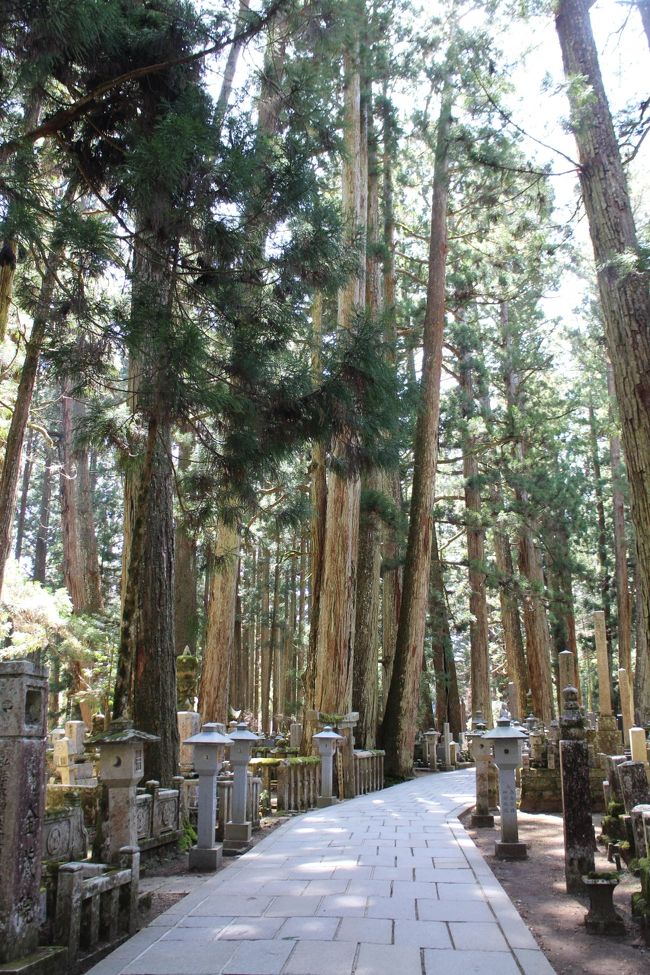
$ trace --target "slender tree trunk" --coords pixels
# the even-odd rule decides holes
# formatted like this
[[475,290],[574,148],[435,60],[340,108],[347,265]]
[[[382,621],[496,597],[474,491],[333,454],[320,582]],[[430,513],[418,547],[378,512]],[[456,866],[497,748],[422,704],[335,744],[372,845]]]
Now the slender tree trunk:
[[[472,713],[481,712],[488,721],[491,711],[489,645],[489,628],[485,570],[485,530],[482,517],[476,437],[469,433],[463,437],[462,446],[469,581],[470,639],[470,684]],[[468,424],[474,413],[474,396],[471,357],[470,353],[460,364],[461,388],[463,395],[463,414]]]
[[69,380],[64,385],[61,397],[61,410],[62,432],[60,440],[60,473],[61,521],[63,545],[63,571],[66,587],[72,603],[73,611],[78,614],[85,611],[86,597],[79,536],[79,520],[77,506],[77,472],[73,457],[73,401],[71,393],[71,384]]
[[260,558],[260,588],[261,592],[260,615],[260,647],[261,669],[260,688],[262,730],[268,735],[271,729],[270,722],[271,670],[272,661],[271,654],[271,627],[269,590],[270,586],[270,552],[265,548]]
[[644,727],[650,722],[650,644],[648,640],[648,632],[643,615],[643,606],[647,604],[647,598],[639,590],[643,583],[641,575],[637,571],[636,576],[637,593],[636,598],[637,613],[636,622],[636,664],[634,684],[635,718],[637,725]]
[[[243,41],[236,41],[230,45],[219,95],[215,109],[215,117],[220,132],[227,112],[237,65],[243,45]],[[239,9],[234,31],[236,36],[240,33],[244,24],[245,15],[249,9],[249,0],[239,0]]]
[[601,576],[600,586],[602,605],[605,616],[605,621],[609,663],[611,674],[613,666],[611,602],[611,580],[607,547],[607,529],[603,493],[603,487],[595,413],[592,403],[589,407],[590,440],[591,448],[591,461],[594,477],[594,489],[596,497],[596,508],[598,528],[598,540],[597,547]]
[[636,5],[640,13],[644,31],[649,46],[650,48],[650,0],[636,0]]
[[[181,517],[176,520],[176,547],[174,609],[175,631],[175,645],[177,654],[187,651],[196,655],[198,633],[197,562],[197,545],[195,533],[186,525]],[[191,439],[182,440],[179,450],[178,470],[181,477],[188,472],[191,466],[193,444]]]
[[449,723],[451,732],[456,736],[463,729],[457,675],[449,622],[449,614],[443,568],[438,547],[437,534],[434,527],[432,542],[429,613],[432,641],[432,661],[436,688],[435,717],[435,726],[441,733],[445,722]]
[[[493,532],[493,541],[497,571],[503,640],[506,657],[508,678],[515,684],[520,717],[526,716],[527,694],[529,686],[529,679],[520,619],[517,595],[515,589],[514,568],[509,538],[495,525]],[[497,489],[496,502],[500,510],[501,504]]]
[[272,714],[273,730],[277,732],[277,716],[281,715],[283,711],[282,693],[283,689],[283,659],[281,635],[281,614],[280,610],[281,596],[281,575],[280,542],[279,536],[276,540],[273,580],[273,597],[271,617],[270,667],[272,675]]
[[432,543],[434,529],[432,515],[437,458],[443,335],[445,312],[445,290],[447,247],[447,218],[449,183],[449,141],[452,101],[451,85],[447,83],[444,90],[438,125],[434,172],[427,300],[424,323],[422,376],[414,449],[414,468],[403,592],[397,637],[395,660],[382,733],[386,757],[386,772],[398,776],[410,775],[413,764],[413,754],[428,598]]
[[650,615],[650,480],[648,473],[650,462],[650,292],[644,258],[640,250],[617,140],[600,72],[597,51],[592,34],[587,0],[561,0],[556,11],[556,23],[567,78],[571,81],[578,75],[590,90],[590,98],[578,100],[576,86],[568,85],[574,131],[580,159],[579,175],[594,250],[605,329],[621,420],[622,438],[630,489],[631,518],[636,531],[639,572],[642,578],[643,616],[647,628]]
[[[381,554],[381,528],[377,514],[370,509],[362,513],[360,524],[356,604],[355,643],[353,674],[352,708],[360,714],[354,735],[361,748],[375,748],[376,742],[378,707],[379,626]],[[365,480],[366,490],[378,491],[382,479],[377,475],[369,474]]]
[[2,590],[5,566],[11,550],[11,533],[14,514],[16,493],[20,472],[22,451],[43,342],[45,338],[58,269],[62,255],[62,247],[51,251],[33,319],[31,335],[26,344],[26,350],[17,393],[6,441],[4,458],[0,480],[0,594]]
[[31,482],[31,475],[33,467],[33,451],[35,438],[33,432],[29,437],[27,442],[23,464],[23,469],[20,502],[16,527],[16,539],[14,557],[18,563],[22,555],[22,549],[29,491]]
[[[86,445],[73,444],[73,459],[76,469],[76,502],[78,521],[78,538],[84,584],[85,598],[84,612],[93,613],[101,612],[104,606],[101,584],[101,574],[95,526],[92,479],[91,475],[89,451]],[[76,431],[85,414],[87,408],[82,401],[73,401],[74,427]]]
[[610,422],[612,429],[610,436],[610,464],[612,480],[613,526],[614,535],[615,569],[617,604],[617,622],[619,667],[625,669],[628,675],[632,674],[631,632],[632,627],[627,558],[627,548],[625,528],[625,501],[623,487],[625,470],[622,458],[620,437],[614,432],[617,419],[613,369],[608,361],[607,368],[607,380],[610,405]]
[[45,445],[44,466],[41,493],[39,519],[35,545],[33,580],[45,585],[49,532],[49,527],[52,481],[51,468],[54,461],[55,452],[53,446]]

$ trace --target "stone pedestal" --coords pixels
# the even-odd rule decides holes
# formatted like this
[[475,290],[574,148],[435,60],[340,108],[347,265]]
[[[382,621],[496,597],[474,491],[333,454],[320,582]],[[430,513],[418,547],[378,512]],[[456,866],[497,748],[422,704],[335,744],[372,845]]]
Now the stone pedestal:
[[599,753],[608,756],[615,755],[619,753],[621,749],[621,734],[617,725],[616,716],[612,714],[605,714],[601,713],[598,717],[598,727],[597,750]]
[[437,754],[437,746],[440,735],[436,730],[432,729],[424,732],[424,736],[427,764],[431,771],[438,771]]
[[336,734],[330,726],[326,726],[322,731],[312,737],[318,749],[321,761],[321,785],[320,794],[317,800],[317,808],[324,808],[337,803],[337,799],[333,795],[333,757],[338,742],[343,740],[343,736]]
[[500,859],[527,859],[527,848],[525,843],[519,841],[518,836],[516,793],[516,769],[522,766],[522,747],[526,734],[519,729],[512,726],[509,718],[504,714],[497,720],[497,726],[483,735],[483,742],[491,744],[494,750],[494,762],[498,769],[500,802],[501,838],[495,845],[495,856]]
[[470,752],[476,764],[476,801],[475,810],[471,817],[471,826],[475,828],[494,827],[494,816],[490,813],[489,794],[489,767],[492,762],[491,749],[488,742],[483,741],[482,733],[470,735]]
[[184,741],[184,745],[193,745],[193,761],[194,767],[199,776],[197,846],[190,849],[189,856],[189,870],[204,871],[215,871],[220,867],[222,860],[222,846],[215,843],[215,830],[217,807],[217,775],[223,763],[225,746],[230,744],[230,739],[222,733],[223,725],[207,722],[199,733]]
[[229,760],[233,770],[233,779],[231,813],[231,818],[224,827],[224,854],[233,854],[245,852],[250,846],[252,835],[252,824],[247,818],[248,780],[248,769],[253,745],[257,740],[257,736],[249,731],[245,722],[240,722],[230,734],[232,742],[230,749]]
[[182,775],[188,775],[192,773],[194,769],[193,760],[193,746],[185,744],[186,740],[200,732],[201,723],[200,714],[194,711],[177,711],[177,723],[181,745],[180,746],[179,767]]
[[619,881],[614,878],[583,877],[584,888],[589,897],[590,903],[589,913],[585,917],[585,924],[589,933],[604,935],[625,935],[625,927],[622,917],[615,911],[613,903],[613,892]]
[[289,743],[291,748],[300,748],[302,741],[303,727],[301,722],[293,722],[290,724],[289,737]]
[[42,833],[45,799],[45,761],[47,726],[47,682],[45,674],[28,661],[0,661],[0,964],[11,963],[35,952],[38,947]]

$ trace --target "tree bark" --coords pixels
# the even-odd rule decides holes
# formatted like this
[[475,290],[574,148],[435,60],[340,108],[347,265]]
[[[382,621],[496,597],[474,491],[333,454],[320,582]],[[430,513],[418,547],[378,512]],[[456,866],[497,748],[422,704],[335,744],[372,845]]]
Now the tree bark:
[[271,667],[272,663],[271,652],[270,600],[269,596],[270,580],[270,553],[265,547],[259,559],[260,567],[260,589],[261,593],[260,614],[260,656],[261,660],[260,673],[260,705],[262,729],[268,735],[271,729],[270,722]]
[[18,563],[21,559],[27,508],[33,464],[34,433],[29,436],[27,443],[23,463],[23,468],[21,489],[20,502],[16,527],[16,538],[14,556]]
[[444,329],[447,244],[447,217],[449,186],[449,146],[452,100],[451,85],[447,82],[444,88],[438,126],[435,156],[427,296],[424,324],[422,376],[414,448],[414,468],[404,582],[393,672],[382,733],[386,757],[386,772],[395,776],[407,776],[412,772],[413,754],[428,598],[432,543],[434,529],[432,515],[437,457],[443,334]]
[[[468,433],[463,436],[462,444],[467,550],[468,555],[470,630],[470,684],[472,713],[481,712],[488,721],[491,710],[489,643],[489,628],[485,570],[485,530],[482,517],[476,437]],[[471,357],[471,352],[460,363],[460,381],[463,398],[463,415],[468,425],[474,413],[474,396]]]
[[48,547],[52,480],[51,469],[54,460],[55,452],[53,447],[46,445],[45,447],[43,476],[41,488],[41,494],[38,527],[35,544],[33,580],[45,585],[46,579],[47,553]]
[[594,476],[594,489],[596,497],[596,507],[598,530],[597,552],[601,573],[600,587],[602,605],[605,616],[605,622],[610,673],[613,668],[611,594],[611,580],[607,547],[607,530],[603,492],[603,487],[595,412],[592,403],[589,407],[590,440],[591,450],[591,464]]
[[570,81],[579,75],[590,90],[590,98],[583,103],[570,83],[568,90],[580,164],[579,176],[592,239],[607,341],[621,419],[622,437],[629,482],[631,515],[637,538],[639,571],[643,581],[642,592],[644,597],[643,616],[648,626],[650,589],[650,419],[650,296],[647,270],[639,246],[621,158],[601,76],[586,0],[561,0],[555,14],[566,76]]
[[443,568],[438,547],[437,534],[434,527],[432,543],[429,614],[432,642],[432,662],[436,689],[435,712],[435,726],[441,733],[445,722],[449,723],[451,732],[455,736],[463,730],[456,667],[449,623],[449,614]]
[[[514,568],[510,543],[506,534],[495,524],[493,531],[493,541],[497,571],[503,641],[506,658],[508,677],[515,685],[520,718],[526,715],[529,678],[520,619],[517,595],[515,589]],[[497,490],[496,504],[501,508],[500,498]]]
[[610,406],[610,465],[612,481],[612,494],[616,589],[617,603],[617,627],[619,667],[625,669],[628,675],[632,674],[631,631],[632,627],[627,558],[627,548],[625,528],[625,500],[623,488],[625,469],[621,453],[621,443],[615,427],[617,420],[613,369],[608,361],[607,368],[607,381]]
[[210,584],[205,642],[199,689],[199,699],[198,708],[204,722],[228,722],[228,691],[235,644],[235,627],[239,549],[239,533],[235,526],[220,521],[213,544],[214,564]]
[[60,479],[61,521],[63,548],[63,571],[66,588],[70,597],[75,614],[84,613],[86,606],[86,595],[79,536],[79,520],[77,506],[76,466],[73,459],[73,399],[71,393],[71,383],[68,379],[64,385],[61,397]]
[[[197,559],[197,543],[195,533],[187,527],[181,516],[176,521],[176,548],[174,605],[175,639],[176,653],[183,653],[187,649],[192,654],[196,655],[198,634]],[[191,466],[193,445],[191,438],[181,441],[179,450],[178,469],[180,475],[187,473]]]

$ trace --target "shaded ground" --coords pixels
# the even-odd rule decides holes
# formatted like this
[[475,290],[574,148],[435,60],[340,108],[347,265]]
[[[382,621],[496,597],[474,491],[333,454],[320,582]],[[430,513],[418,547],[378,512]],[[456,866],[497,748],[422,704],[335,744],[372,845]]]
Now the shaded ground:
[[[525,861],[498,861],[494,856],[494,843],[498,836],[498,829],[472,829],[468,827],[469,816],[463,817],[468,832],[510,897],[558,975],[650,975],[650,947],[646,946],[636,924],[632,921],[630,911],[630,894],[639,889],[639,882],[628,873],[616,889],[614,899],[616,908],[626,922],[626,936],[617,938],[589,935],[583,923],[588,901],[567,895],[565,891],[562,819],[560,815],[538,815],[519,813],[520,839],[529,845],[529,859]],[[596,854],[596,869],[608,871],[614,869],[600,848]]]

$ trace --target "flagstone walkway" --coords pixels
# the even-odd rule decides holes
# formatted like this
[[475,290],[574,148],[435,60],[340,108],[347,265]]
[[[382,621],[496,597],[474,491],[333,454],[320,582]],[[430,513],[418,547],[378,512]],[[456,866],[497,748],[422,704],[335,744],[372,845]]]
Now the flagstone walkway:
[[228,868],[215,875],[90,970],[90,975],[380,975],[554,975],[551,967],[496,878],[456,818],[470,803],[474,792],[474,770],[421,776],[404,784],[297,817],[284,824]]

